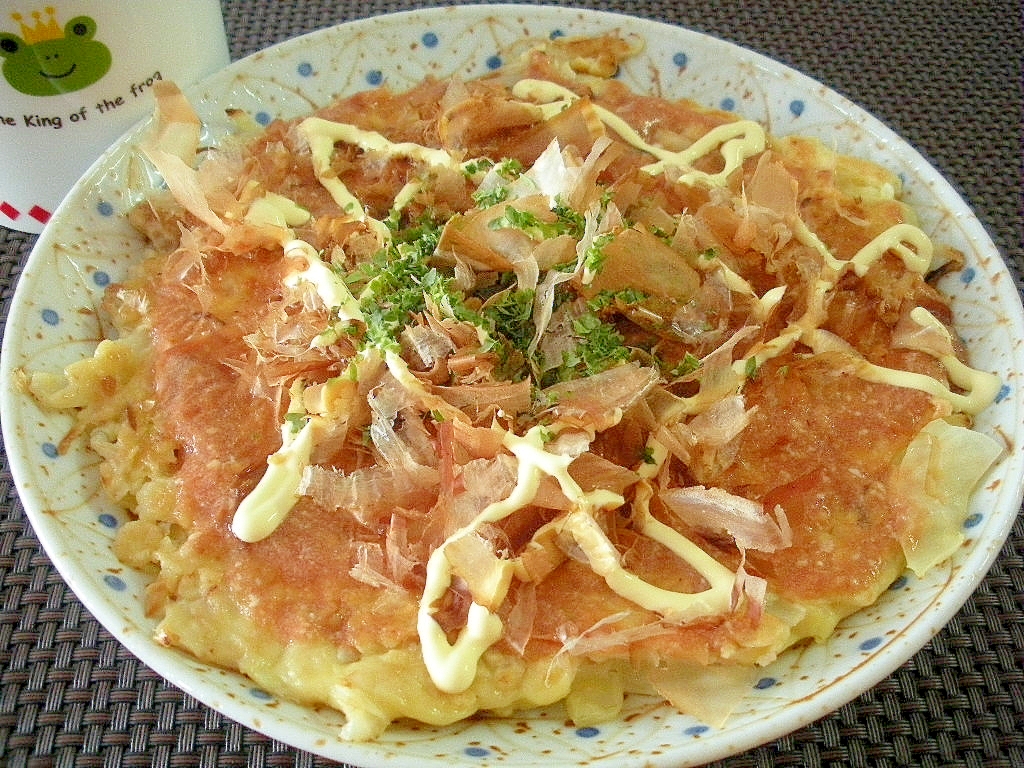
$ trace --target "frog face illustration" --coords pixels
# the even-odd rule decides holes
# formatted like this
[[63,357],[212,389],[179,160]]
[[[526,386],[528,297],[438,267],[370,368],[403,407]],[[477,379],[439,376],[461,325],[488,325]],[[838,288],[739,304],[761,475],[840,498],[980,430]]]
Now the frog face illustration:
[[47,8],[48,19],[44,22],[39,12],[33,14],[36,24],[32,27],[25,24],[20,14],[11,14],[21,27],[22,36],[9,32],[0,32],[0,55],[3,59],[2,74],[9,84],[22,93],[34,96],[48,96],[76,91],[94,83],[104,76],[110,68],[112,61],[111,53],[107,46],[93,38],[97,30],[97,23],[90,16],[77,16],[66,23],[62,30],[57,24],[53,8]]

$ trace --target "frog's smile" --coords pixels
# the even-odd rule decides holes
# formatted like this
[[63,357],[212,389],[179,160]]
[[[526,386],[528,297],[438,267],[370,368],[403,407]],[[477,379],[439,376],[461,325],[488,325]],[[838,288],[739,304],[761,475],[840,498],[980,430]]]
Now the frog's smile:
[[41,70],[39,72],[42,77],[49,79],[61,79],[71,75],[77,68],[77,63],[72,64],[70,68],[64,72],[59,74],[50,74],[45,72]]

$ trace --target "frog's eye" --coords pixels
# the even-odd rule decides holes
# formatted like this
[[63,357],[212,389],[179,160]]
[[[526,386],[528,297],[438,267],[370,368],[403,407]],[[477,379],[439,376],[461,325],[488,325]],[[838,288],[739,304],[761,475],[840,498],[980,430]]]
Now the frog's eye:
[[14,55],[22,48],[23,44],[20,38],[14,35],[4,33],[0,33],[0,56],[6,57]]
[[67,22],[64,29],[66,37],[74,37],[89,40],[95,35],[97,28],[97,24],[91,17],[85,16],[78,16]]

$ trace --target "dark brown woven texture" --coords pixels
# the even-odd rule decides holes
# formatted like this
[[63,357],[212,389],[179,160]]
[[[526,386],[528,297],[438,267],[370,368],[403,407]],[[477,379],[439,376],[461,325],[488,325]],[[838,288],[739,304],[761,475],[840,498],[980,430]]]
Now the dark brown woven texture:
[[[783,0],[735,3],[622,1],[565,3],[644,16],[690,27],[762,52],[824,82],[880,117],[936,164],[974,208],[1014,270],[1019,286],[1024,260],[1021,196],[1021,64],[1024,47],[1020,0],[868,0]],[[4,454],[0,456],[0,766],[127,768],[131,766],[320,766],[330,762],[283,745],[231,721],[179,691],[136,660],[86,612],[43,553],[20,506]],[[769,768],[775,766],[895,766],[1024,768],[1024,524],[1020,519],[983,585],[944,630],[894,674],[838,711],[773,743],[715,764],[721,768]],[[225,18],[235,59],[302,32],[355,18],[415,7],[415,3],[372,0],[224,0]],[[15,282],[35,238],[0,228],[0,316],[6,317]]]

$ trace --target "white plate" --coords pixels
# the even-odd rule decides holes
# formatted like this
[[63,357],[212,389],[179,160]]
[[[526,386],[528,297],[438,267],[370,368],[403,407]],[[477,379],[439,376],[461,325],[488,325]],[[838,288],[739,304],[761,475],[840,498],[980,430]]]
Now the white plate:
[[[143,579],[116,561],[108,545],[123,516],[100,495],[95,458],[77,443],[60,456],[56,449],[69,426],[67,420],[39,412],[14,386],[13,371],[22,366],[52,370],[89,353],[101,335],[94,309],[106,284],[123,276],[140,242],[119,215],[132,201],[124,185],[133,172],[131,134],[98,161],[55,214],[21,276],[6,329],[0,374],[4,435],[14,477],[29,518],[52,561],[91,613],[144,663],[199,700],[246,725],[299,748],[367,768],[379,766],[528,765],[682,766],[707,762],[768,742],[840,707],[893,671],[938,632],[974,590],[998,553],[1021,503],[1024,451],[1011,451],[993,471],[964,524],[970,542],[924,580],[904,577],[875,606],[847,619],[828,643],[789,652],[769,668],[725,728],[711,728],[646,699],[629,700],[627,717],[598,728],[573,729],[558,708],[502,720],[475,720],[449,728],[397,725],[375,744],[349,744],[336,738],[342,716],[275,700],[238,675],[209,667],[150,641],[151,622],[142,613]],[[495,67],[523,36],[576,35],[620,30],[645,37],[646,52],[625,66],[620,77],[635,90],[691,98],[763,121],[773,133],[819,136],[838,149],[877,160],[900,174],[929,234],[964,251],[968,268],[947,280],[958,322],[976,364],[1001,375],[1004,385],[996,404],[982,415],[977,427],[1019,445],[1024,441],[1024,401],[1019,372],[1024,371],[1024,313],[1010,275],[983,228],[954,191],[921,156],[878,121],[828,88],[767,58],[688,30],[623,16],[579,10],[525,6],[463,6],[370,18],[296,38],[240,61],[187,92],[215,134],[225,129],[224,107],[248,109],[258,121],[294,116],[338,96],[384,84],[400,90],[429,74],[475,76]]]

